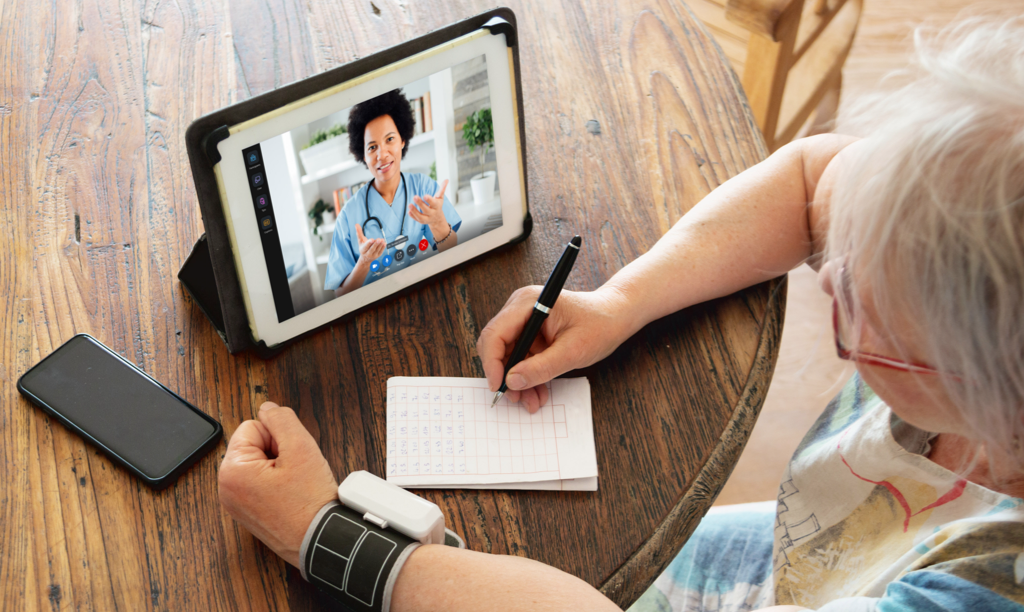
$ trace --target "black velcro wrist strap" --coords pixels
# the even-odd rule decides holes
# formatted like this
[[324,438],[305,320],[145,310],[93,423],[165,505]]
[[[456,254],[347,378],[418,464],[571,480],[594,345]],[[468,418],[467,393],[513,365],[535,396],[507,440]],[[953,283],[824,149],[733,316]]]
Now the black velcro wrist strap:
[[304,577],[352,610],[358,612],[388,612],[392,592],[398,573],[407,558],[420,543],[391,529],[382,529],[362,519],[362,515],[342,505],[333,505],[322,510],[303,547],[302,568]]

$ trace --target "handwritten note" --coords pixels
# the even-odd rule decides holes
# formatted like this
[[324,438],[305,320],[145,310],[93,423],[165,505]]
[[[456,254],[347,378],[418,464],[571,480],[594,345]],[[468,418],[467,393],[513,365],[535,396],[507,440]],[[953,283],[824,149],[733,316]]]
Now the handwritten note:
[[491,408],[492,395],[484,379],[392,377],[387,382],[387,481],[409,488],[492,488],[586,490],[597,490],[597,467],[591,411],[589,382],[585,378],[557,379],[549,384],[549,400],[533,416],[517,403],[511,403],[504,397]]

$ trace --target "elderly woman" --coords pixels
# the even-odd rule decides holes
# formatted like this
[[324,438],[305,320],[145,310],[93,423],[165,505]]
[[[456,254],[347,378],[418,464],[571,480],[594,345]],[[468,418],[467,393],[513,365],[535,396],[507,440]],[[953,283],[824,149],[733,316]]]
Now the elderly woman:
[[[543,383],[567,371],[597,362],[651,320],[773,277],[805,262],[820,270],[820,287],[834,298],[836,345],[841,357],[855,361],[858,373],[825,411],[795,453],[769,512],[741,511],[709,515],[667,571],[634,607],[639,610],[749,610],[777,606],[776,610],[1024,610],[1024,326],[1020,322],[1024,264],[1024,18],[1000,23],[966,23],[943,35],[945,50],[921,52],[922,79],[862,107],[856,115],[871,131],[862,139],[828,135],[796,141],[709,194],[652,248],[593,293],[564,293],[544,325],[538,352],[509,372],[510,397],[533,411],[547,400]],[[335,497],[333,474],[290,410],[268,404],[256,422],[243,423],[233,436],[221,471],[222,501],[234,516],[292,563],[316,510]],[[595,610],[615,607],[583,582],[537,562],[425,545],[411,554],[398,577],[391,602],[393,610],[550,609]],[[534,287],[518,290],[479,336],[478,348],[491,388],[499,387],[504,360],[540,290]],[[290,453],[319,468],[265,470],[267,448],[278,448],[278,438],[294,440]]]
[[401,164],[413,136],[415,121],[410,103],[399,88],[355,105],[350,112],[348,126],[350,153],[368,169],[372,177],[343,207],[332,239],[324,288],[340,296],[429,257],[433,252],[446,250],[457,245],[461,218],[445,194],[447,179],[440,187],[427,175],[402,173]]

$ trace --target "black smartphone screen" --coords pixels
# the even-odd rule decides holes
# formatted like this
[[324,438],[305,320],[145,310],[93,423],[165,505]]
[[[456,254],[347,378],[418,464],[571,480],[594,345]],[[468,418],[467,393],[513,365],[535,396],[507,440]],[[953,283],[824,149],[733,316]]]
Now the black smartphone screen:
[[24,375],[19,382],[19,389],[33,401],[88,438],[121,462],[152,481],[159,481],[168,476],[187,459],[220,434],[219,424],[171,392],[162,385],[87,335],[78,335],[67,342]]

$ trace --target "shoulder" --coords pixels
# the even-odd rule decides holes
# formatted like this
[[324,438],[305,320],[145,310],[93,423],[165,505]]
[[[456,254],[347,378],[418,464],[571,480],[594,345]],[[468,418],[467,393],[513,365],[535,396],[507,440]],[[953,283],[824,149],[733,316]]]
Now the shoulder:
[[[819,253],[823,250],[827,232],[832,195],[842,168],[848,166],[863,147],[862,140],[852,136],[837,134],[823,134],[796,140],[779,150],[781,153],[785,149],[801,167],[808,208],[808,222],[814,253]],[[809,262],[815,270],[819,269],[820,263],[816,257]]]
[[849,148],[862,140],[856,137],[840,134],[821,134],[794,141],[786,146],[797,150],[800,157],[808,199],[813,200],[818,193],[819,187],[829,167],[841,166],[847,162],[851,151],[856,151],[859,147]]
[[437,187],[437,183],[427,175],[420,173],[408,173],[406,179],[410,190],[419,195],[425,192],[432,194],[436,192]]

